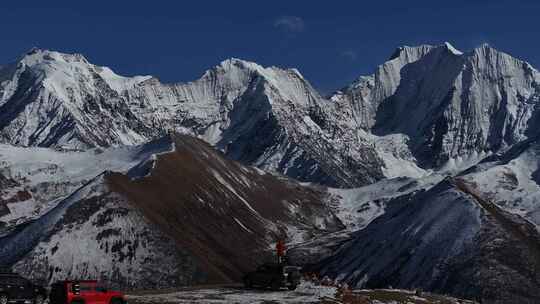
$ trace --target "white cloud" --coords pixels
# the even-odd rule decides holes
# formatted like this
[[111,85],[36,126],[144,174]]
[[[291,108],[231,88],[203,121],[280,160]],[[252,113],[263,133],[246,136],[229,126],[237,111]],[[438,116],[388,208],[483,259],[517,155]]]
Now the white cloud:
[[346,50],[342,52],[341,51],[340,55],[345,58],[351,61],[355,61],[356,60],[358,56],[356,52],[352,50]]
[[284,16],[277,18],[274,22],[274,27],[290,32],[297,33],[303,32],[305,29],[305,23],[303,19],[299,17],[295,16]]

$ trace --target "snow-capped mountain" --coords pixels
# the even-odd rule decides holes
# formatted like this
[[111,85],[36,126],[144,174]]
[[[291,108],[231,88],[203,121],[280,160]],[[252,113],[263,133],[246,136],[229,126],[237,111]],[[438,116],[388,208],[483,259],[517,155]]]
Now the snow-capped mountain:
[[286,70],[274,67],[264,68],[256,64],[236,59],[229,59],[208,71],[198,80],[185,84],[165,85],[154,79],[142,83],[133,89],[125,92],[127,102],[137,117],[154,127],[195,135],[214,145],[232,158],[267,170],[276,171],[304,181],[313,181],[326,184],[346,186],[370,183],[382,177],[380,161],[367,140],[357,135],[354,131],[339,125],[328,110],[330,102],[322,98],[296,69]]
[[364,77],[330,97],[348,114],[357,126],[378,135],[401,134],[407,137],[410,150],[423,167],[438,167],[448,162],[479,155],[484,155],[504,149],[537,133],[538,109],[540,94],[540,74],[529,64],[494,49],[487,45],[483,45],[467,53],[462,53],[447,43],[439,46],[400,47],[387,62],[378,67],[374,75]]
[[350,130],[336,125],[327,110],[329,102],[321,97],[296,69],[264,68],[254,63],[233,59],[227,60],[205,73],[199,80],[184,84],[163,84],[151,77],[120,77],[109,69],[91,64],[82,56],[34,49],[17,62],[1,70],[0,137],[4,142],[19,145],[84,149],[89,148],[140,144],[172,131],[199,136],[227,153],[231,158],[269,170],[277,171],[298,179],[342,186],[369,183],[381,178],[380,161],[367,141]]
[[229,59],[204,73],[200,79],[189,83],[165,84],[150,76],[120,77],[107,68],[91,64],[82,56],[35,49],[24,55],[18,62],[0,69],[0,136],[3,142],[19,145],[84,149],[88,148],[140,144],[173,131],[198,136],[223,151],[231,158],[304,181],[316,182],[332,186],[355,186],[368,184],[386,177],[408,176],[417,177],[425,175],[427,169],[456,166],[463,168],[489,154],[504,149],[535,134],[540,74],[527,63],[485,45],[463,54],[447,43],[440,46],[400,47],[373,75],[361,77],[355,82],[327,99],[322,97],[296,69],[267,68],[237,59]]
[[84,148],[124,144],[125,145],[141,143],[155,136],[156,131],[150,129],[137,119],[115,89],[125,88],[144,80],[146,77],[124,78],[116,75],[106,68],[102,68],[89,64],[83,56],[78,54],[70,55],[33,49],[16,63],[4,67],[0,72],[2,82],[0,86],[0,138],[6,143],[25,146]]
[[[321,96],[297,70],[268,67],[232,58],[206,71],[201,78],[189,83],[165,84],[151,76],[123,77],[106,68],[91,64],[82,56],[34,49],[13,64],[0,67],[0,197],[0,259],[24,273],[46,281],[71,276],[95,276],[127,287],[160,287],[214,281],[234,281],[267,255],[276,237],[289,239],[292,259],[358,287],[416,287],[496,302],[516,298],[525,303],[538,301],[539,208],[540,178],[538,143],[540,75],[531,65],[485,45],[464,53],[447,43],[437,46],[401,47],[370,76],[365,76],[327,98]],[[314,188],[288,178],[330,186]],[[162,272],[155,261],[164,261],[168,268]],[[202,140],[186,136],[164,136],[173,133],[186,134]],[[81,253],[92,248],[91,256]]]

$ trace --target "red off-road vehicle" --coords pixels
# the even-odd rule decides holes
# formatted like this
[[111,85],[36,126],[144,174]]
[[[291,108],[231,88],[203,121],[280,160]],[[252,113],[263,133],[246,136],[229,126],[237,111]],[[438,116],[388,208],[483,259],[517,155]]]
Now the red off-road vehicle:
[[111,291],[106,288],[97,281],[91,280],[87,280],[85,281],[61,281],[54,284],[52,286],[50,294],[50,303],[53,304],[123,304],[127,303],[123,294],[117,291]]

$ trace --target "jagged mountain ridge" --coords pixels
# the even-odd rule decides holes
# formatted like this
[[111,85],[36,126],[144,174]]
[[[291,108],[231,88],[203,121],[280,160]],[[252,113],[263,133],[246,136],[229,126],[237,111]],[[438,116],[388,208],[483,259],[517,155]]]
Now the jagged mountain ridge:
[[[214,145],[234,159],[269,170],[280,172],[300,180],[345,187],[369,184],[384,177],[424,175],[424,169],[437,168],[456,160],[471,158],[477,161],[484,155],[504,149],[534,134],[538,113],[539,73],[528,64],[485,45],[463,54],[447,43],[439,46],[401,47],[372,76],[365,76],[327,99],[322,97],[296,69],[267,68],[237,59],[230,59],[209,70],[193,83],[164,84],[149,76],[125,77],[116,75],[108,68],[91,65],[81,54],[70,55],[35,49],[26,54],[18,63],[1,68],[0,136],[3,142],[27,146],[47,146],[85,149],[89,147],[139,144],[172,131],[195,135]],[[395,169],[399,163],[406,169]],[[401,119],[405,112],[409,119]]]
[[197,81],[185,84],[161,84],[156,78],[142,77],[126,78],[114,74],[109,69],[93,65],[80,55],[68,55],[50,51],[32,50],[16,64],[2,70],[2,86],[0,138],[5,142],[18,145],[85,149],[91,147],[139,144],[172,131],[196,135],[215,145],[235,159],[267,169],[281,172],[298,179],[336,185],[366,184],[381,178],[380,161],[367,140],[357,136],[352,131],[332,124],[326,103],[296,69],[286,70],[275,68],[264,68],[256,64],[235,59],[227,60],[207,72]]
[[162,128],[191,133],[204,139],[225,152],[231,158],[269,170],[280,172],[297,179],[337,185],[348,185],[368,183],[382,177],[380,162],[366,139],[356,137],[350,130],[333,125],[327,104],[296,69],[263,68],[257,64],[236,59],[229,59],[205,73],[199,80],[189,84],[166,85],[160,83],[155,79],[144,83],[127,93],[127,99],[139,115],[153,119]]
[[[385,176],[414,175],[414,171],[389,173],[396,160],[426,168],[442,166],[448,160],[486,154],[504,149],[534,133],[538,101],[538,72],[528,64],[484,45],[468,53],[461,53],[448,44],[437,46],[401,47],[371,76],[363,77],[328,100],[320,96],[296,69],[264,68],[256,64],[236,59],[227,60],[205,73],[198,81],[182,84],[164,84],[149,76],[128,78],[115,75],[110,69],[91,65],[82,55],[69,55],[39,50],[32,50],[16,64],[2,68],[2,136],[4,141],[20,145],[63,146],[75,148],[141,143],[171,130],[196,135],[217,146],[233,158],[303,180],[343,186],[367,184]],[[404,111],[408,113],[409,120],[399,119]]]

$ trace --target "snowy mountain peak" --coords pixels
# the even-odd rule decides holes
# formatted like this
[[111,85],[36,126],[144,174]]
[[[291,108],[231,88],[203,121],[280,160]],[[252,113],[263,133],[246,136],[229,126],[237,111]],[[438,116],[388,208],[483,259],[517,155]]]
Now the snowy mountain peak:
[[37,64],[50,63],[55,61],[65,63],[76,63],[89,64],[88,60],[81,54],[78,53],[72,54],[61,53],[59,52],[36,48],[32,48],[31,50],[24,54],[20,62],[21,62],[28,66],[32,66]]
[[238,69],[243,70],[253,70],[264,69],[261,66],[253,62],[248,61],[236,58],[228,58],[230,59],[226,59],[221,62],[215,67],[211,70],[216,70],[229,71]]
[[452,45],[449,42],[445,42],[444,45],[450,52],[456,55],[463,55],[463,52],[462,52],[457,49]]
[[404,46],[398,47],[390,57],[388,61],[392,61],[398,59],[398,57],[400,61],[415,61],[429,52],[435,47],[431,45],[422,45],[418,46],[413,47],[409,46]]
[[508,64],[529,65],[524,61],[519,59],[509,54],[499,50],[493,47],[487,43],[484,43],[479,46],[475,48],[469,53],[469,57],[477,58],[481,57],[487,60],[491,61],[491,65],[497,67],[503,67]]
[[489,43],[485,42],[481,44],[478,46],[474,48],[476,49],[494,49]]
[[[235,58],[225,60],[210,70],[206,71],[200,79],[188,84],[177,84],[182,87],[192,84],[197,86],[201,85],[203,86],[212,85],[212,90],[219,89],[218,94],[222,94],[225,88],[227,91],[227,100],[231,101],[247,89],[252,90],[263,90],[272,95],[276,95],[272,98],[266,98],[269,104],[282,101],[292,102],[303,107],[310,105],[312,99],[320,99],[319,95],[303,77],[301,73],[296,69],[286,69],[274,66],[268,67],[264,67],[256,63]],[[206,100],[209,96],[204,97]]]
[[[521,82],[525,82],[529,85],[533,85],[534,90],[540,89],[540,72],[527,62],[512,56],[502,51],[496,49],[485,43],[474,49],[469,55],[469,59],[472,64],[490,73],[494,77],[502,77],[510,81],[511,75],[515,74],[514,81]],[[520,87],[522,85],[515,82],[514,86]]]
[[218,65],[214,68],[204,74],[206,75],[213,70],[221,71],[227,73],[232,73],[240,71],[245,71],[249,72],[256,73],[260,76],[267,78],[276,78],[276,73],[283,72],[293,75],[299,78],[304,79],[303,75],[295,68],[285,68],[274,66],[264,67],[254,62],[249,61],[236,58],[230,58],[223,61]]
[[0,72],[0,139],[4,142],[26,146],[57,146],[75,148],[141,143],[148,139],[144,134],[149,133],[148,129],[135,119],[129,108],[119,95],[150,77],[145,76],[133,77],[124,77],[117,75],[107,68],[96,66],[88,62],[85,57],[79,54],[67,54],[34,48],[23,56],[19,62]]
[[492,53],[498,54],[499,53],[507,55],[507,54],[498,50],[491,46],[487,43],[484,43],[479,46],[475,47],[471,52],[471,54],[472,56],[480,54],[483,55],[487,54]]
[[396,49],[396,50],[390,58],[389,61],[395,60],[399,57],[399,61],[406,62],[412,62],[417,60],[432,52],[434,50],[444,50],[449,52],[454,55],[462,55],[465,53],[455,48],[450,42],[446,42],[441,45],[432,45],[408,46],[403,46]]
[[144,76],[124,77],[116,74],[110,68],[94,65],[89,62],[84,55],[78,53],[70,54],[36,48],[33,48],[23,56],[19,62],[23,68],[29,68],[46,78],[57,81],[63,82],[71,79],[85,76],[89,79],[93,78],[98,75],[114,90],[120,93],[136,84],[151,78],[151,76]]

